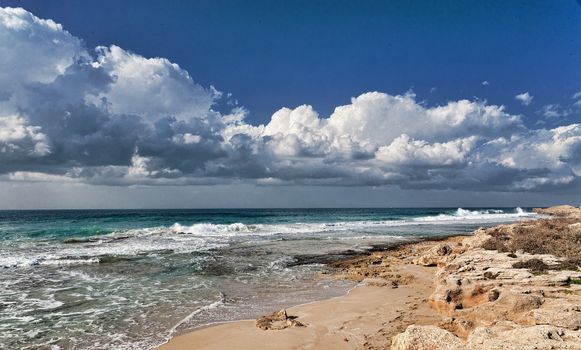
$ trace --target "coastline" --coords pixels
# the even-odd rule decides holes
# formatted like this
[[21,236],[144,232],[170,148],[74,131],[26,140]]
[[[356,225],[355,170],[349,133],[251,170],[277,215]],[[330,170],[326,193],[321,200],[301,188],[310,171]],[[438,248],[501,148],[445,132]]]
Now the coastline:
[[[534,226],[536,222],[525,221],[519,223],[500,225],[492,228],[476,230],[472,236],[461,235],[403,244],[387,250],[375,250],[367,254],[343,259],[329,265],[336,270],[330,278],[348,279],[359,283],[345,295],[290,307],[282,315],[280,311],[260,320],[245,320],[207,325],[176,336],[156,349],[162,350],[195,349],[380,349],[412,349],[405,344],[425,344],[413,349],[466,348],[527,348],[526,344],[512,345],[501,337],[505,332],[540,331],[534,327],[558,327],[551,330],[561,335],[558,343],[546,345],[559,349],[581,349],[576,344],[581,338],[581,286],[570,282],[581,277],[581,271],[546,272],[547,276],[528,273],[521,268],[514,268],[501,258],[505,253],[481,248],[493,232],[509,228],[513,231],[522,226]],[[505,269],[495,274],[513,272],[513,280],[497,278],[487,280],[481,276],[469,277],[461,275],[467,271],[452,271],[459,260],[476,261],[484,253],[488,262],[482,273]],[[540,213],[555,216],[538,222],[558,222],[559,218],[572,216],[573,227],[581,222],[581,209],[557,207]],[[498,309],[505,304],[523,304],[516,290],[526,287],[522,294],[528,298],[533,285],[542,287],[543,302],[532,301],[523,309]],[[567,324],[546,320],[552,309],[556,314],[565,312],[572,321]],[[568,300],[571,307],[565,310],[544,295],[548,289],[562,300]],[[545,254],[533,256],[556,264],[563,259]],[[532,255],[518,251],[522,259],[530,259]],[[515,274],[526,277],[515,282]],[[533,335],[528,335],[530,342],[537,342]],[[477,264],[466,270],[478,270]],[[482,322],[474,315],[484,315]],[[567,288],[566,293],[559,289]]]
[[[337,273],[329,278],[344,278],[360,283],[344,295],[332,298],[294,306],[286,309],[289,316],[294,317],[306,326],[302,327],[289,326],[281,330],[265,330],[257,328],[255,320],[246,320],[215,324],[201,327],[177,336],[158,348],[162,350],[187,349],[224,349],[228,348],[245,349],[275,348],[280,349],[312,348],[323,349],[352,349],[363,343],[371,345],[374,341],[367,334],[388,331],[384,325],[389,324],[389,333],[395,334],[411,321],[421,324],[430,324],[439,316],[425,304],[434,286],[432,281],[436,268],[409,264],[402,264],[390,271],[389,287],[385,278],[364,277],[364,274],[341,275]],[[337,270],[341,270],[339,264],[345,263],[350,264],[356,260],[380,255],[384,257],[395,257],[403,252],[421,246],[423,251],[438,243],[458,241],[456,237],[403,244],[390,250],[373,252],[367,255],[344,259],[332,264]],[[393,301],[407,307],[393,308]]]

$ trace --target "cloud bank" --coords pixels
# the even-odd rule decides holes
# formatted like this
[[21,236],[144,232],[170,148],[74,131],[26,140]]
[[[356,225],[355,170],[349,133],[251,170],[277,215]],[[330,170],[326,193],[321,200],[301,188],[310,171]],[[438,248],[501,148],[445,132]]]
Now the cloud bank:
[[[247,110],[235,108],[228,113],[216,112],[223,94],[212,87],[202,87],[181,67],[163,58],[147,58],[115,46],[90,49],[54,21],[40,19],[23,9],[0,8],[0,142],[0,179],[10,181],[77,182],[108,185],[182,185],[244,182],[265,185],[297,185],[379,186],[390,185],[418,189],[460,189],[486,191],[539,191],[579,187],[581,174],[581,124],[570,124],[551,129],[528,129],[519,116],[509,114],[504,108],[481,101],[460,100],[437,106],[427,106],[417,101],[414,94],[394,95],[378,92],[369,92],[353,98],[350,104],[336,107],[330,116],[320,116],[311,105],[279,109],[266,125],[252,125],[246,121]],[[518,100],[530,103],[531,97]]]

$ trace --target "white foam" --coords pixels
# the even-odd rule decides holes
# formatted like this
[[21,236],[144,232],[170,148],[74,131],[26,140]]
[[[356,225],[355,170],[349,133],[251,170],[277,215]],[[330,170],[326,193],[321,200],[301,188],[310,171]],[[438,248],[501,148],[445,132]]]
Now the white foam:
[[198,235],[223,234],[227,235],[237,233],[248,233],[257,232],[257,226],[253,225],[246,225],[242,223],[224,224],[216,224],[206,223],[194,224],[189,226],[185,226],[178,223],[176,223],[169,227],[169,230],[174,233],[184,233]]
[[40,260],[37,265],[58,266],[82,265],[94,264],[99,263],[99,258],[89,258],[85,259],[81,258],[59,258],[55,259]]
[[91,237],[66,244],[54,244],[39,246],[22,246],[21,249],[10,250],[0,253],[0,267],[11,268],[37,266],[35,265],[52,266],[98,264],[105,256],[130,256],[159,254],[169,251],[177,253],[188,253],[223,247],[229,245],[233,239],[256,240],[261,236],[269,236],[278,235],[291,237],[310,236],[317,236],[322,239],[353,239],[368,235],[370,231],[376,234],[375,238],[389,234],[381,229],[417,225],[430,225],[496,223],[538,218],[537,214],[523,211],[520,207],[508,212],[494,209],[475,211],[460,208],[451,213],[397,220],[351,221],[311,223],[265,224],[247,225],[243,223],[222,224],[202,223],[187,225],[176,223],[168,227],[162,226],[128,230],[115,232],[107,235]]
[[518,207],[512,212],[506,213],[501,210],[492,210],[472,211],[461,208],[458,208],[454,214],[440,214],[436,216],[430,216],[415,218],[414,221],[431,223],[444,222],[470,221],[477,222],[498,222],[513,221],[525,218],[538,218],[537,214],[529,212],[525,212],[522,208]]
[[178,322],[169,330],[168,335],[166,339],[169,340],[173,336],[176,331],[181,325],[186,323],[201,312],[217,308],[225,303],[225,296],[222,292],[220,295],[219,300],[195,310]]
[[0,267],[6,268],[17,267],[25,267],[34,265],[37,261],[33,259],[20,256],[3,256],[1,257],[0,258]]
[[[198,237],[187,237],[187,239],[175,239],[178,235],[170,236],[159,234],[153,235],[149,229],[143,229],[144,235],[140,236],[136,229],[132,231],[132,236],[126,239],[113,239],[109,236],[102,237],[98,240],[86,241],[74,244],[56,244],[49,246],[37,247],[23,246],[18,249],[3,252],[0,256],[0,267],[9,268],[22,268],[38,266],[62,266],[96,264],[101,262],[103,258],[110,256],[135,256],[145,254],[156,254],[168,251],[183,253],[205,250],[222,246],[227,242],[213,241]],[[119,237],[118,232],[114,236]],[[167,227],[164,232],[168,232]]]

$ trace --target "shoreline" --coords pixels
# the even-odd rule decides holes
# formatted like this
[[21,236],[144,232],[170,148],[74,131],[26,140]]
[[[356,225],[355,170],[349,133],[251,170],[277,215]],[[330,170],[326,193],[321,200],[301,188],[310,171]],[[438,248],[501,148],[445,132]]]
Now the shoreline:
[[[330,255],[319,263],[329,267],[341,261],[347,261],[353,258],[369,256],[378,252],[387,252],[398,249],[399,247],[419,244],[425,242],[432,242],[436,243],[452,239],[456,239],[470,236],[471,232],[464,234],[457,234],[452,236],[446,235],[415,237],[408,240],[385,243],[372,244],[369,248],[362,252],[358,252],[351,254],[343,253]],[[256,321],[254,317],[222,321],[216,321],[204,324],[191,328],[176,331],[170,336],[166,342],[155,347],[157,349],[173,339],[177,337],[211,327],[238,322],[249,321]],[[298,307],[333,299],[340,298],[346,296],[354,289],[363,286],[359,283],[356,283],[342,294],[319,299],[286,306],[286,308],[291,308]],[[313,279],[335,279],[336,272],[331,272],[330,274],[318,272],[319,276]],[[183,320],[174,325],[173,329],[179,328]]]
[[[497,341],[502,332],[530,330],[543,323],[555,327],[564,326],[558,322],[542,322],[535,319],[538,309],[546,313],[555,308],[555,303],[548,299],[526,310],[526,315],[512,309],[501,315],[492,309],[504,298],[513,297],[521,282],[481,282],[478,278],[466,282],[472,289],[468,294],[459,286],[449,287],[450,277],[464,272],[450,272],[456,260],[468,259],[476,260],[485,253],[489,259],[486,270],[498,269],[495,264],[506,268],[499,252],[482,248],[483,243],[491,240],[491,233],[500,230],[556,224],[564,217],[573,217],[565,224],[574,227],[581,225],[581,209],[573,208],[573,212],[556,208],[538,212],[553,217],[537,221],[525,221],[476,230],[473,234],[435,237],[376,250],[372,247],[368,252],[328,263],[335,270],[329,278],[345,279],[358,283],[343,295],[293,306],[257,320],[243,320],[213,323],[196,328],[174,336],[166,343],[156,348],[160,350],[215,349],[235,348],[240,349],[376,349],[384,348],[407,349],[405,342],[440,341],[451,349],[472,348],[471,337],[485,325],[490,332],[487,338],[481,335],[477,340],[479,348],[489,348],[496,340],[497,348],[513,349],[502,345],[507,340]],[[532,273],[525,282],[526,286],[532,281],[557,294],[563,292],[558,287],[566,287],[573,307],[566,310],[574,322],[558,329],[563,347],[556,349],[581,349],[574,344],[581,339],[581,309],[575,309],[576,303],[581,302],[581,286],[571,284],[571,278],[581,278],[581,272],[574,271],[565,277],[549,271],[547,278]],[[538,255],[534,257],[559,263],[562,259],[547,254]],[[487,320],[496,316],[507,319],[500,324]],[[505,270],[523,274],[522,270],[510,266]],[[475,316],[483,313],[485,321],[474,320]],[[529,253],[519,251],[519,255],[530,260]],[[417,349],[439,349],[438,345]],[[502,288],[503,284],[514,285],[512,289]],[[515,349],[528,347],[517,345]]]
[[[425,251],[438,244],[444,242],[454,243],[468,235],[430,237],[412,242],[399,242],[386,248],[373,247],[364,254],[359,254],[337,260],[328,264],[335,270],[332,274],[323,278],[342,279],[349,280],[357,283],[344,294],[321,300],[317,300],[288,307],[286,310],[291,317],[297,316],[298,321],[309,323],[306,327],[287,327],[283,330],[263,330],[256,328],[256,319],[249,319],[220,322],[204,325],[179,333],[164,344],[156,348],[160,350],[195,349],[218,349],[225,348],[252,349],[261,348],[260,343],[269,344],[278,341],[279,336],[283,336],[285,345],[279,343],[281,349],[289,349],[310,345],[301,343],[301,339],[307,339],[303,333],[308,333],[309,325],[316,324],[318,328],[327,321],[315,315],[313,320],[311,315],[314,309],[320,308],[338,310],[341,304],[349,304],[356,305],[356,311],[350,308],[344,309],[345,314],[351,314],[343,320],[349,323],[353,314],[359,313],[361,308],[366,306],[371,310],[383,306],[386,311],[392,309],[391,305],[385,305],[384,300],[390,300],[394,297],[414,303],[412,298],[420,298],[427,299],[432,287],[430,279],[435,273],[435,267],[412,266],[416,277],[413,283],[409,282],[403,283],[396,288],[387,288],[377,279],[365,277],[361,275],[353,276],[340,276],[338,264],[356,259],[365,259],[378,254],[389,256],[400,254],[402,250],[414,249],[420,247]],[[332,349],[343,348],[350,349],[364,338],[363,334],[351,334],[356,341],[345,341],[345,336],[339,336],[337,332],[334,339],[312,345],[319,349]],[[431,318],[438,315],[427,308],[423,308],[416,314],[406,314],[407,318],[412,316],[416,323],[430,323],[420,319],[426,312]],[[409,320],[398,322],[397,318],[401,316],[401,310],[393,310],[394,314],[391,320],[383,320],[393,322],[394,330],[400,330],[402,325],[410,323]],[[226,333],[230,333],[229,338],[235,338],[237,343],[242,342],[249,345],[243,346],[225,341],[222,335]],[[379,331],[375,325],[371,324],[365,327],[366,331]],[[421,293],[417,295],[412,292],[413,287],[420,287]],[[292,332],[292,337],[287,337],[282,332]],[[259,343],[253,343],[252,338],[262,339]],[[312,338],[317,338],[321,334],[308,334]],[[409,254],[408,259],[420,256]],[[334,323],[339,319],[335,312]],[[410,272],[397,270],[395,276],[399,272],[408,273]],[[325,312],[317,312],[314,314],[325,314]],[[409,266],[402,269],[408,270]]]

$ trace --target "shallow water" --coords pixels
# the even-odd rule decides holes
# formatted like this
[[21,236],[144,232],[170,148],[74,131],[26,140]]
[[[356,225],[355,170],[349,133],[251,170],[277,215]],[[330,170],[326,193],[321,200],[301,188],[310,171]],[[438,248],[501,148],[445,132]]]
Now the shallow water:
[[537,217],[525,210],[511,208],[461,209],[424,208],[420,209],[307,209],[242,210],[0,211],[0,349],[35,348],[48,344],[56,349],[147,349],[160,344],[181,330],[213,322],[249,318],[282,307],[342,294],[353,285],[347,282],[319,280],[317,274],[326,269],[324,262],[378,246],[434,236],[468,233],[477,227]]

